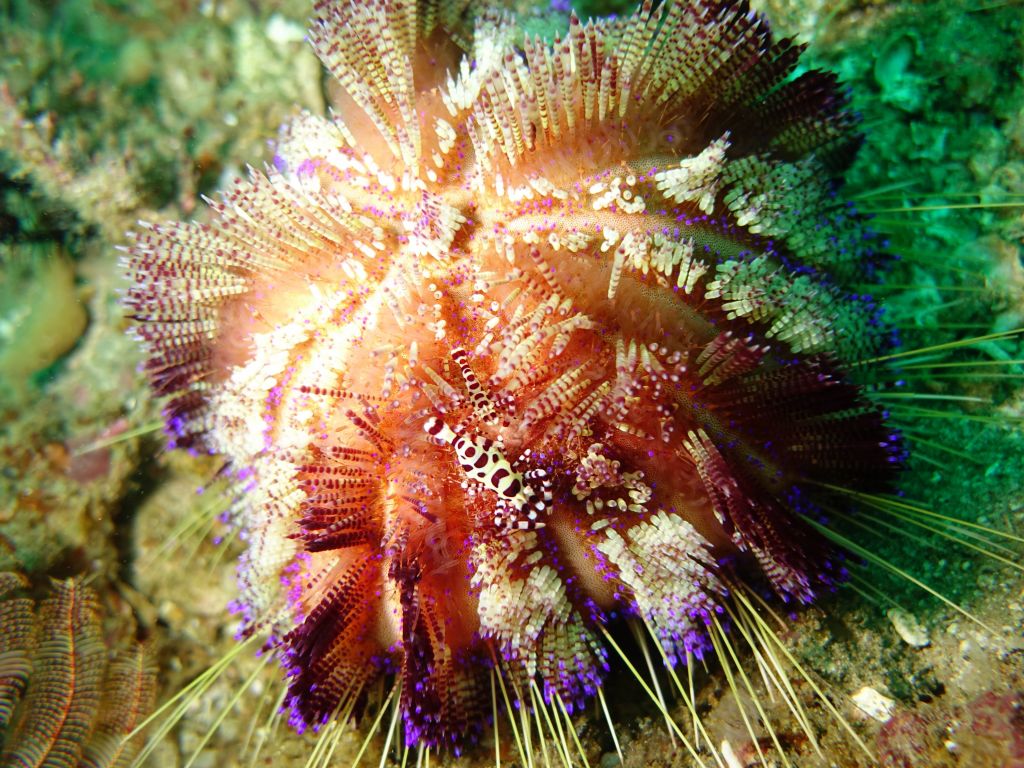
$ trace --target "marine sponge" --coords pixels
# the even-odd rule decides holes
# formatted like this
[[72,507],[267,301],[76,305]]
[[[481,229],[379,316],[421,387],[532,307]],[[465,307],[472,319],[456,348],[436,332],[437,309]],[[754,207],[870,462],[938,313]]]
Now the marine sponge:
[[76,291],[73,267],[61,248],[55,244],[15,245],[0,244],[0,274],[3,278],[0,294],[0,375],[5,381],[17,383],[52,364],[74,346],[86,327],[87,317],[84,306]]

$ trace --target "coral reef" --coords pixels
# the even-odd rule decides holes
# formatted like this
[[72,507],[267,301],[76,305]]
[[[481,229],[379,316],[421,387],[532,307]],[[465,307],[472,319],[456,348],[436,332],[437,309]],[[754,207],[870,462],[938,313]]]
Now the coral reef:
[[1024,698],[1020,693],[1000,694],[988,692],[967,703],[950,709],[937,705],[926,705],[917,710],[901,712],[882,727],[877,738],[878,761],[885,768],[916,768],[923,765],[932,768],[986,768],[994,765],[1000,768],[1021,768],[1024,764]]
[[[0,384],[0,562],[39,575],[93,574],[103,602],[129,600],[156,648],[161,699],[171,696],[234,652],[236,623],[222,609],[235,594],[233,566],[240,549],[216,520],[216,487],[194,495],[218,467],[207,460],[163,451],[154,431],[158,408],[137,368],[139,353],[126,337],[117,292],[121,286],[113,248],[135,220],[209,215],[197,201],[247,164],[271,160],[264,140],[303,107],[318,115],[335,96],[301,35],[310,9],[304,0],[145,1],[132,6],[92,0],[55,4],[18,0],[0,9],[0,78],[6,82],[0,109],[0,244],[61,255],[89,324],[74,346],[32,377],[6,376]],[[865,145],[845,177],[860,209],[872,209],[899,257],[884,284],[871,283],[909,344],[941,343],[1019,326],[1021,273],[1020,157],[1024,151],[1020,15],[1013,3],[891,0],[753,0],[780,31],[810,42],[810,63],[839,72],[865,125]],[[832,523],[982,621],[992,632],[881,568],[856,569],[855,588],[788,616],[778,635],[875,752],[879,722],[859,716],[848,696],[868,685],[895,702],[895,716],[936,711],[938,747],[950,761],[986,760],[985,744],[965,737],[951,753],[942,733],[971,702],[990,693],[999,699],[1019,694],[1024,595],[1019,574],[914,524],[858,526],[833,517]],[[899,417],[913,443],[905,495],[939,514],[1020,535],[1022,525],[1019,370],[1006,362],[1021,358],[1019,345],[1005,337],[960,349],[947,362],[961,367],[910,370],[905,377],[934,396],[975,399],[931,402]],[[274,714],[278,674],[247,654],[241,655],[154,747],[151,763],[162,766],[243,764],[272,748],[276,765],[307,765],[317,742],[283,728]],[[676,765],[685,760],[636,683],[612,669],[610,707],[628,765]],[[697,706],[743,760],[767,746],[753,702],[733,692],[713,665],[697,678]],[[793,684],[814,724],[826,764],[871,765],[799,680]],[[803,766],[819,760],[784,704],[759,687],[762,703],[791,758]],[[527,29],[550,38],[569,3],[515,3]],[[885,616],[894,601],[929,632],[929,647],[907,646]],[[587,718],[574,718],[591,763],[615,764],[614,747]],[[577,2],[580,15],[633,12],[633,3]],[[360,751],[362,736],[344,735],[334,759],[343,764]],[[668,701],[673,717],[686,720],[685,705]],[[760,746],[747,733],[742,714],[753,720]]]

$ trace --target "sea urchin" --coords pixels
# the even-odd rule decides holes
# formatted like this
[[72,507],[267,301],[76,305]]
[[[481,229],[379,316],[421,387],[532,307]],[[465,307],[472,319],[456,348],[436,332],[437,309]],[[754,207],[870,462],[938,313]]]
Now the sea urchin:
[[513,705],[555,701],[566,713],[599,691],[608,665],[604,627],[622,615],[644,621],[672,665],[702,655],[735,580],[761,581],[784,599],[806,602],[843,576],[835,551],[807,519],[831,484],[869,491],[890,484],[901,462],[900,439],[849,371],[890,343],[878,306],[851,290],[884,260],[861,215],[836,197],[834,180],[856,148],[853,122],[831,74],[796,71],[800,46],[773,40],[765,20],[735,0],[645,3],[631,17],[583,23],[574,15],[554,43],[522,36],[510,15],[464,1],[322,0],[309,39],[342,88],[333,118],[305,115],[283,129],[271,164],[210,203],[214,222],[145,225],[131,237],[127,299],[155,391],[170,396],[165,415],[175,445],[220,454],[242,490],[231,514],[248,544],[239,572],[245,633],[266,632],[289,677],[288,707],[298,728],[363,711],[372,682],[394,676],[407,743],[456,748],[474,739],[492,712],[495,679]]

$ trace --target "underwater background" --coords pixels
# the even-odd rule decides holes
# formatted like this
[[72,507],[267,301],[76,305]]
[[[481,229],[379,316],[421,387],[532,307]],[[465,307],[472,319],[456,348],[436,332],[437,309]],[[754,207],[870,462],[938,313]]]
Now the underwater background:
[[[18,574],[0,580],[0,744],[4,765],[20,764],[15,747],[40,759],[68,738],[97,765],[127,764],[146,733],[124,749],[120,739],[213,664],[228,664],[155,745],[145,763],[156,766],[306,765],[316,737],[295,735],[274,717],[279,671],[250,652],[238,653],[230,614],[239,544],[218,520],[214,460],[166,450],[159,408],[138,368],[142,357],[118,298],[125,285],[117,249],[137,221],[206,217],[201,199],[268,159],[267,144],[282,123],[305,109],[321,115],[331,102],[327,77],[303,37],[310,6],[303,0],[259,1],[42,2],[3,0],[0,28],[0,571]],[[1024,583],[1020,564],[1024,538],[1022,349],[1015,331],[1024,321],[1024,3],[1008,0],[758,0],[777,32],[809,43],[807,63],[837,71],[862,118],[865,141],[844,188],[887,234],[900,261],[871,290],[884,299],[908,346],[940,345],[975,336],[960,367],[921,369],[935,401],[916,400],[905,407],[911,453],[905,496],[978,528],[948,526],[940,518],[882,523],[868,514],[849,525],[849,536],[880,561],[838,594],[792,616],[781,635],[789,650],[822,680],[881,764],[888,766],[1024,766]],[[628,765],[682,765],[656,712],[640,703],[615,713]],[[735,748],[739,765],[757,764],[740,712],[748,705],[711,670],[698,695],[705,724]],[[38,645],[36,659],[12,652],[32,633],[87,648],[90,666],[72,671],[49,664],[56,652]],[[799,765],[871,766],[835,724],[821,719],[826,756]],[[568,2],[515,3],[532,32],[556,29]],[[47,720],[47,699],[59,695],[82,721],[77,731],[62,731]],[[618,764],[598,730],[582,725],[581,736],[604,768]],[[626,4],[577,2],[581,17],[627,10]],[[354,735],[333,763],[346,766],[361,744]],[[471,755],[452,762],[468,765],[492,759]],[[86,707],[70,690],[88,691]],[[800,734],[785,746],[798,753]]]

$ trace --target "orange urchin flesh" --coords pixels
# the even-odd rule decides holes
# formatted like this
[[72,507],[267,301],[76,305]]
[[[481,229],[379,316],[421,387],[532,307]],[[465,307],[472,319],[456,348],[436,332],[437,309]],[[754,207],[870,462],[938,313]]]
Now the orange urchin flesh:
[[289,707],[298,728],[362,709],[371,682],[397,676],[407,742],[457,746],[474,737],[491,711],[491,675],[573,707],[596,693],[608,664],[600,630],[617,615],[638,616],[654,631],[671,663],[704,652],[707,625],[725,597],[724,576],[740,564],[784,598],[806,602],[840,576],[835,553],[803,520],[820,488],[832,482],[867,490],[889,484],[900,464],[900,441],[848,370],[888,343],[878,306],[846,287],[864,279],[882,259],[861,216],[837,198],[832,179],[856,141],[832,76],[817,71],[794,76],[799,51],[739,1],[645,4],[630,18],[584,24],[571,15],[567,34],[551,42],[519,37],[510,17],[466,3],[319,2],[310,40],[344,91],[334,119],[306,115],[282,129],[272,167],[239,181],[212,206],[213,222],[145,225],[128,248],[129,305],[155,389],[171,397],[165,413],[175,444],[221,454],[243,488],[232,516],[247,540],[239,603],[249,632],[266,628],[289,675]]

